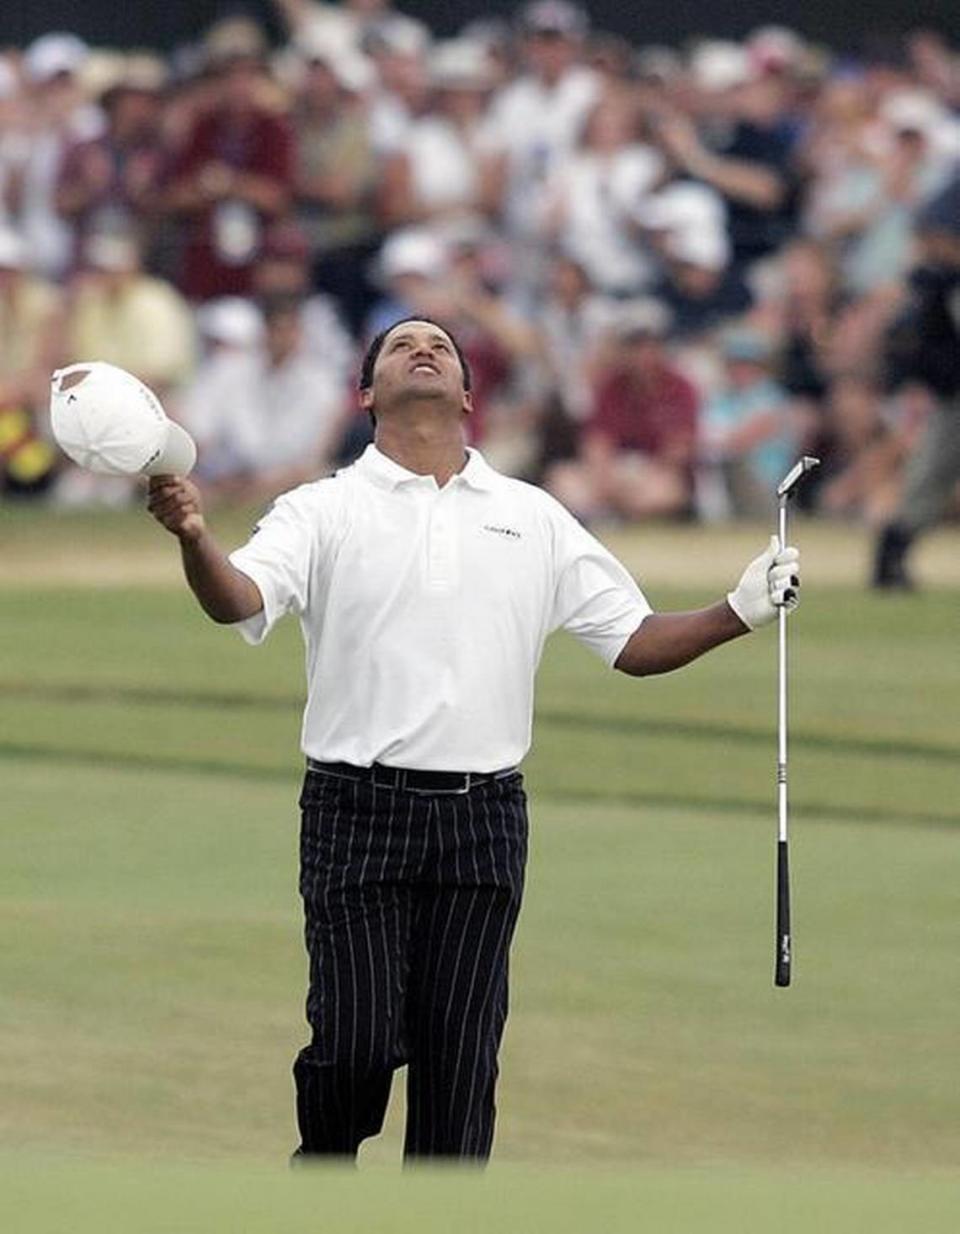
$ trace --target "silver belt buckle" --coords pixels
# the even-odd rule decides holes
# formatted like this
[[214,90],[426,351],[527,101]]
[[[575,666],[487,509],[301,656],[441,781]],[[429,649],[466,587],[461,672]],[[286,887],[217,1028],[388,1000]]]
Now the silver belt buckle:
[[470,792],[474,773],[464,773],[464,783],[462,787],[456,788],[439,788],[433,789],[409,787],[404,781],[398,787],[415,795],[430,796],[445,795],[465,795]]

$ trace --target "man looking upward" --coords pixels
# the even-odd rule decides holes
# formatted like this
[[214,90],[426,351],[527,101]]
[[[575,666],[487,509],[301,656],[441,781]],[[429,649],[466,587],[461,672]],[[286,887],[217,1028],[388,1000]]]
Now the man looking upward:
[[298,615],[307,647],[308,698],[301,737],[307,764],[302,796],[300,889],[304,903],[310,974],[307,1013],[313,1037],[294,1063],[301,1156],[355,1156],[361,1140],[381,1130],[394,1069],[408,1064],[406,1156],[484,1160],[491,1152],[498,1050],[506,1016],[508,952],[520,904],[526,855],[527,817],[519,764],[530,744],[534,675],[547,634],[564,627],[617,669],[635,676],[671,670],[775,617],[777,604],[795,605],[799,577],[796,550],[771,548],[749,565],[734,593],[707,609],[655,614],[625,568],[547,493],[497,473],[464,444],[463,423],[471,408],[470,373],[454,339],[433,321],[407,319],[374,339],[363,365],[359,401],[375,419],[375,442],[352,467],[279,497],[246,546],[226,557],[207,528],[197,490],[189,481],[165,476],[151,481],[149,510],[180,541],[186,577],[204,610],[217,622],[235,623],[247,641],[259,644],[285,612]]

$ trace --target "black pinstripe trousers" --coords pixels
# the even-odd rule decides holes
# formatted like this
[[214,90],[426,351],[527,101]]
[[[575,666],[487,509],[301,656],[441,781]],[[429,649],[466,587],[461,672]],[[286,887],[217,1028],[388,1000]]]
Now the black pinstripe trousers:
[[294,1063],[301,1156],[355,1156],[362,1140],[381,1131],[394,1069],[408,1065],[405,1157],[488,1158],[493,1138],[498,1051],[507,1013],[508,952],[521,902],[527,845],[526,800],[520,773],[472,787],[468,793],[423,795],[307,770],[301,801],[300,889],[305,909],[305,935],[310,968],[307,1014],[313,1038]]

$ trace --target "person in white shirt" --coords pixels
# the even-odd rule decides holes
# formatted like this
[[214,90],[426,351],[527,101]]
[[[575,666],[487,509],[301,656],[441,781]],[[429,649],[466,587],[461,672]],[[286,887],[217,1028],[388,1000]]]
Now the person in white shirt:
[[520,15],[526,71],[503,88],[493,100],[483,126],[482,145],[486,152],[486,165],[483,173],[490,200],[499,202],[504,227],[515,248],[514,271],[518,299],[525,299],[541,281],[544,238],[542,224],[551,176],[575,148],[587,117],[601,95],[601,77],[581,62],[581,44],[588,27],[585,12],[567,0],[533,0]]
[[184,392],[178,414],[199,444],[198,475],[209,499],[255,502],[272,499],[280,492],[321,473],[332,461],[347,419],[346,389],[340,369],[319,355],[308,354],[303,347],[302,303],[297,297],[281,295],[263,300],[263,341],[248,347],[221,349],[203,364],[194,381]]
[[634,102],[620,93],[605,97],[590,110],[575,151],[555,168],[545,188],[544,229],[555,236],[557,243],[582,264],[597,292],[625,298],[639,294],[655,280],[657,266],[631,219],[638,205],[658,183],[666,165],[657,150],[637,139],[637,114]]
[[464,444],[463,422],[471,410],[470,374],[456,340],[432,321],[413,319],[395,324],[373,340],[362,367],[359,401],[375,420],[376,441],[352,467],[280,497],[247,545],[226,556],[207,527],[198,490],[189,480],[162,476],[151,481],[148,506],[155,518],[179,539],[187,581],[207,614],[259,644],[285,612],[298,615],[307,645],[308,699],[301,738],[308,762],[302,796],[301,877],[311,978],[306,1012],[314,1035],[294,1064],[301,1143],[295,1157],[354,1157],[361,1141],[381,1130],[394,1069],[408,1064],[406,1156],[485,1160],[492,1146],[498,1049],[506,1017],[508,952],[522,892],[528,825],[519,763],[530,744],[534,675],[547,634],[564,627],[616,669],[634,676],[669,671],[775,617],[780,605],[794,606],[799,583],[797,550],[771,548],[752,562],[727,600],[686,613],[655,613],[626,569],[546,492],[499,474]]

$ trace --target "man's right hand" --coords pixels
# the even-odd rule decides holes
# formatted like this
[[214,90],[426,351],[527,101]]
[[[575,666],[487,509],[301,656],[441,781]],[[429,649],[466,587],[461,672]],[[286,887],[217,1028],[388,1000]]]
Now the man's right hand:
[[147,508],[157,521],[184,543],[194,542],[200,539],[206,528],[201,499],[197,486],[188,479],[172,476],[155,476],[150,479],[147,503]]

